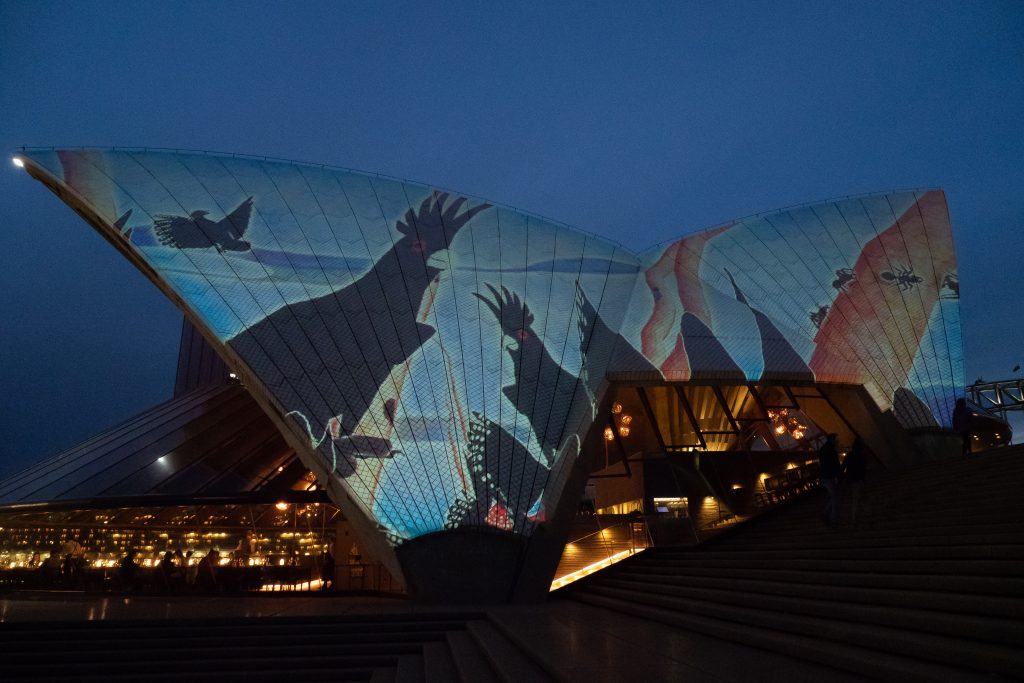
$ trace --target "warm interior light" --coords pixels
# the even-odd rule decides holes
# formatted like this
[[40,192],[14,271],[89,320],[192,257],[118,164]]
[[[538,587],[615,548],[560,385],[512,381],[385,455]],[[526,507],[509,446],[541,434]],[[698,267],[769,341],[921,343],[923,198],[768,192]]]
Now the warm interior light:
[[19,168],[24,168],[24,161],[19,157],[14,157],[13,156],[12,161],[15,166]]
[[606,441],[610,441],[614,440],[614,435],[613,431],[610,427],[606,427],[604,431],[604,438]]
[[617,414],[621,413],[623,408],[621,403],[615,402],[612,407],[612,412],[613,414]]
[[627,549],[614,554],[604,559],[593,563],[571,573],[559,578],[552,582],[549,591],[553,591],[579,579],[594,573],[600,569],[609,566],[634,554],[641,552],[645,548],[637,548],[635,549]]
[[287,503],[282,501],[275,504],[276,509],[283,511],[288,509],[288,505]]
[[738,490],[742,488],[741,484],[735,483],[731,486],[732,490]]
[[625,437],[629,436],[630,430],[631,429],[627,426],[622,426],[619,428],[619,432],[620,436]]
[[627,414],[623,414],[620,420],[621,425],[626,426],[630,425],[632,420],[631,416]]

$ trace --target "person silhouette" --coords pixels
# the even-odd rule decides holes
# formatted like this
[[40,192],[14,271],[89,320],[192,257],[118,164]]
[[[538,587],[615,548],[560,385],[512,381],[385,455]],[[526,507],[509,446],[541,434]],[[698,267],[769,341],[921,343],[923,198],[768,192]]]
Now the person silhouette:
[[971,421],[972,415],[971,410],[967,407],[965,398],[957,398],[952,417],[952,426],[954,431],[960,433],[962,441],[962,455],[970,455],[971,451]]
[[823,518],[826,524],[832,526],[837,525],[839,518],[839,495],[838,480],[840,473],[840,464],[838,459],[837,442],[837,437],[836,433],[829,433],[818,453],[820,469],[820,477],[823,488],[827,491],[828,498],[822,513]]

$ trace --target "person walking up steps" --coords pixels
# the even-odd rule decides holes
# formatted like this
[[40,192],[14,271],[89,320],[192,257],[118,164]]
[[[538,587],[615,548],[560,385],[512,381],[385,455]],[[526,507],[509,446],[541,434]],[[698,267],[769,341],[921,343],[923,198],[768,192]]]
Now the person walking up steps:
[[822,513],[823,519],[827,525],[833,526],[837,524],[839,519],[839,495],[838,480],[840,473],[840,467],[836,442],[838,436],[834,433],[829,433],[818,453],[820,469],[820,476],[822,485],[828,496],[826,504]]
[[857,528],[857,518],[863,492],[863,484],[866,473],[867,449],[865,443],[860,437],[856,437],[851,450],[842,464],[842,477],[850,484],[851,508],[851,514],[850,523],[853,528]]

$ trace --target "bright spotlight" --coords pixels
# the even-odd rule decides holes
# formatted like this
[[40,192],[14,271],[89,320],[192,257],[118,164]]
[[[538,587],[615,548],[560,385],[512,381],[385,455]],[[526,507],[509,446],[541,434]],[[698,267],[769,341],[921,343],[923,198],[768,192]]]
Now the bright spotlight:
[[19,168],[24,168],[24,161],[19,157],[14,157],[13,156],[12,161],[15,166]]

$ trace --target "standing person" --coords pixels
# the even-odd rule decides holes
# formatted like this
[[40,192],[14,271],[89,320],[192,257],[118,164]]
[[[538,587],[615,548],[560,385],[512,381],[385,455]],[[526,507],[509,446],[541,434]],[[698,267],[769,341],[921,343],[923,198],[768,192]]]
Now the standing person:
[[206,591],[214,591],[217,587],[217,567],[219,563],[219,551],[215,548],[211,548],[207,554],[199,561],[196,582],[200,589]]
[[837,437],[836,433],[829,433],[818,453],[822,486],[826,490],[828,498],[822,514],[825,523],[831,526],[838,524],[839,514],[839,497],[838,480],[840,473],[840,464],[838,459],[837,442]]
[[191,589],[196,582],[198,571],[198,563],[193,561],[194,551],[190,549],[185,555],[183,564],[184,568],[185,583],[187,588]]
[[952,417],[952,422],[953,430],[961,434],[962,442],[962,455],[970,455],[971,451],[971,419],[972,415],[970,410],[967,406],[964,398],[957,398]]
[[180,548],[174,550],[173,561],[173,568],[171,576],[172,589],[179,591],[185,586],[185,578],[187,566],[187,562],[185,556]]
[[328,590],[328,583],[330,583],[330,590],[334,589],[335,559],[329,550],[325,549],[322,553],[321,558],[321,590],[324,591]]
[[867,449],[863,440],[858,436],[854,441],[851,451],[842,464],[842,476],[850,483],[851,503],[851,525],[856,529],[858,510],[863,491],[863,484],[866,473]]
[[136,550],[129,550],[125,557],[120,560],[119,574],[122,585],[126,593],[133,593],[138,592],[140,583],[140,568],[136,561]]
[[79,560],[84,557],[84,550],[77,540],[69,537],[63,545],[62,550],[64,557],[62,568],[65,584],[71,586],[76,583],[80,575],[80,565]]
[[239,540],[234,552],[234,556],[239,566],[248,566],[250,557],[254,556],[256,549],[256,541],[253,530],[248,530],[245,536]]
[[158,566],[157,575],[160,588],[164,591],[170,590],[173,584],[173,576],[175,569],[173,552],[168,550],[163,556]]

